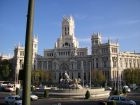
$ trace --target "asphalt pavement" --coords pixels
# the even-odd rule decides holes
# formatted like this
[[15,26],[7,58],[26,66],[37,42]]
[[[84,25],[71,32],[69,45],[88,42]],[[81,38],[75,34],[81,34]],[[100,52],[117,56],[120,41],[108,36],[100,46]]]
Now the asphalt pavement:
[[[99,105],[99,103],[101,99],[95,99],[97,100],[93,99],[86,100],[84,99],[79,99],[65,98],[42,98],[36,101],[32,101],[31,104],[32,105]],[[129,93],[127,97],[130,99],[134,99],[132,100],[136,101],[137,105],[140,105],[140,93]],[[0,105],[5,105],[4,102],[4,97],[9,95],[12,93],[6,92],[0,92]],[[105,99],[102,99],[102,101],[105,101]]]

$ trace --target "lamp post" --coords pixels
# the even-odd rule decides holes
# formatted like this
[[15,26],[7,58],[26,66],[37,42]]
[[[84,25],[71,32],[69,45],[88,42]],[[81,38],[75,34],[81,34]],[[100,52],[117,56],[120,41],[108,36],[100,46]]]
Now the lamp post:
[[115,74],[115,78],[114,79],[115,85],[115,89],[113,90],[116,90],[116,72]]
[[120,78],[119,67],[119,57],[117,53],[117,89],[119,92],[120,88],[119,90],[120,86],[120,81],[119,76]]
[[83,61],[81,61],[81,67],[83,74],[82,76],[83,80],[83,88],[84,86],[84,70]]
[[90,89],[91,87],[91,61],[90,63]]
[[28,7],[27,22],[26,29],[26,33],[25,46],[25,50],[24,65],[24,72],[23,85],[23,89],[22,94],[23,92],[23,98],[22,105],[31,105],[30,101],[30,97],[31,83],[31,78],[32,62],[32,38],[33,26],[33,22],[34,6],[34,0],[29,0]]

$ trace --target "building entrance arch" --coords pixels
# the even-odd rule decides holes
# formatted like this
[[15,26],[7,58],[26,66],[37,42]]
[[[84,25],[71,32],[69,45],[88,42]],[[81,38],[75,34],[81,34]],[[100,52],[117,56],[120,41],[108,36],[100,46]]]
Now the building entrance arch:
[[61,79],[61,78],[64,73],[69,71],[69,65],[65,63],[62,63],[59,68],[60,72],[59,73],[59,79]]
[[63,62],[60,66],[60,70],[64,72],[69,70],[69,68],[68,64],[64,63]]

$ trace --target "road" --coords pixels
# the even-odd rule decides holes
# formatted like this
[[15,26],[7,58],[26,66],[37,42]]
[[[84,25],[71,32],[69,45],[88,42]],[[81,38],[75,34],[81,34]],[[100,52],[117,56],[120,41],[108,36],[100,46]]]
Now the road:
[[[84,104],[89,105],[97,105],[98,101],[88,100],[81,99],[77,100],[79,99],[74,100],[72,99],[58,98],[42,98],[44,99],[40,99],[36,101],[31,101],[31,105],[86,105]],[[4,97],[10,95],[10,93],[8,92],[0,92],[0,105],[5,105],[4,102]]]
[[[91,99],[93,100],[78,99],[72,99],[58,98],[51,98],[45,99],[47,98],[43,98],[41,99],[40,99],[36,101],[32,101],[31,104],[32,105],[100,105],[97,103],[101,102],[99,100],[95,100]],[[129,93],[128,96],[129,99],[134,99],[132,100],[136,101],[137,105],[140,105],[140,92],[139,94],[137,93]],[[0,92],[0,105],[5,105],[4,102],[4,97],[10,94],[11,93],[5,92]]]
[[69,100],[65,99],[57,99],[59,100],[55,99],[40,99],[40,100],[32,102],[32,105],[98,105],[98,101],[88,100],[75,100],[69,99],[71,100],[67,99]]

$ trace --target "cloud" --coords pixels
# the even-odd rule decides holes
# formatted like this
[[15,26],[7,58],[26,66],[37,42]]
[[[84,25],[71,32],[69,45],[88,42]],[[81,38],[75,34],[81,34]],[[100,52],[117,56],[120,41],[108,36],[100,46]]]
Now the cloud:
[[116,24],[121,25],[130,25],[140,23],[140,20],[136,20],[138,19],[134,20],[121,20],[116,22]]
[[126,35],[122,34],[124,35],[118,35],[109,37],[112,39],[119,39],[124,40],[129,39],[140,38],[140,34],[127,35],[125,34]]
[[[130,40],[130,39],[134,40],[132,39],[137,38],[137,40],[140,36],[139,33],[134,33],[134,35],[126,35],[128,36],[124,35],[115,35],[111,36],[113,35],[105,37],[107,36],[105,35],[106,36],[102,36],[102,43],[107,43],[108,41],[108,39],[110,39],[112,43],[117,43],[121,44],[123,40],[123,42],[126,40]],[[82,48],[88,48],[88,54],[91,54],[91,47],[92,45],[91,40],[91,36],[86,36],[88,37],[83,37],[77,38],[79,42],[79,47]],[[138,49],[137,51],[139,51]]]
[[[115,29],[118,30],[116,29],[121,29],[123,27],[124,28],[128,26],[135,27],[135,25],[139,25],[140,23],[140,19],[130,19],[132,20],[128,19],[130,20],[126,19],[119,19],[120,20],[105,21],[107,22],[102,21],[102,22],[97,24],[95,28],[94,24],[93,27],[92,25],[93,29],[100,30],[106,30],[104,29],[108,30],[112,28],[113,29],[117,28]],[[100,19],[101,21],[101,18]]]
[[103,16],[99,16],[95,15],[97,16],[93,15],[81,14],[73,14],[74,18],[76,18],[78,20],[84,20],[85,21],[86,20],[91,21],[95,20],[93,21],[98,20],[103,20],[105,18]]

